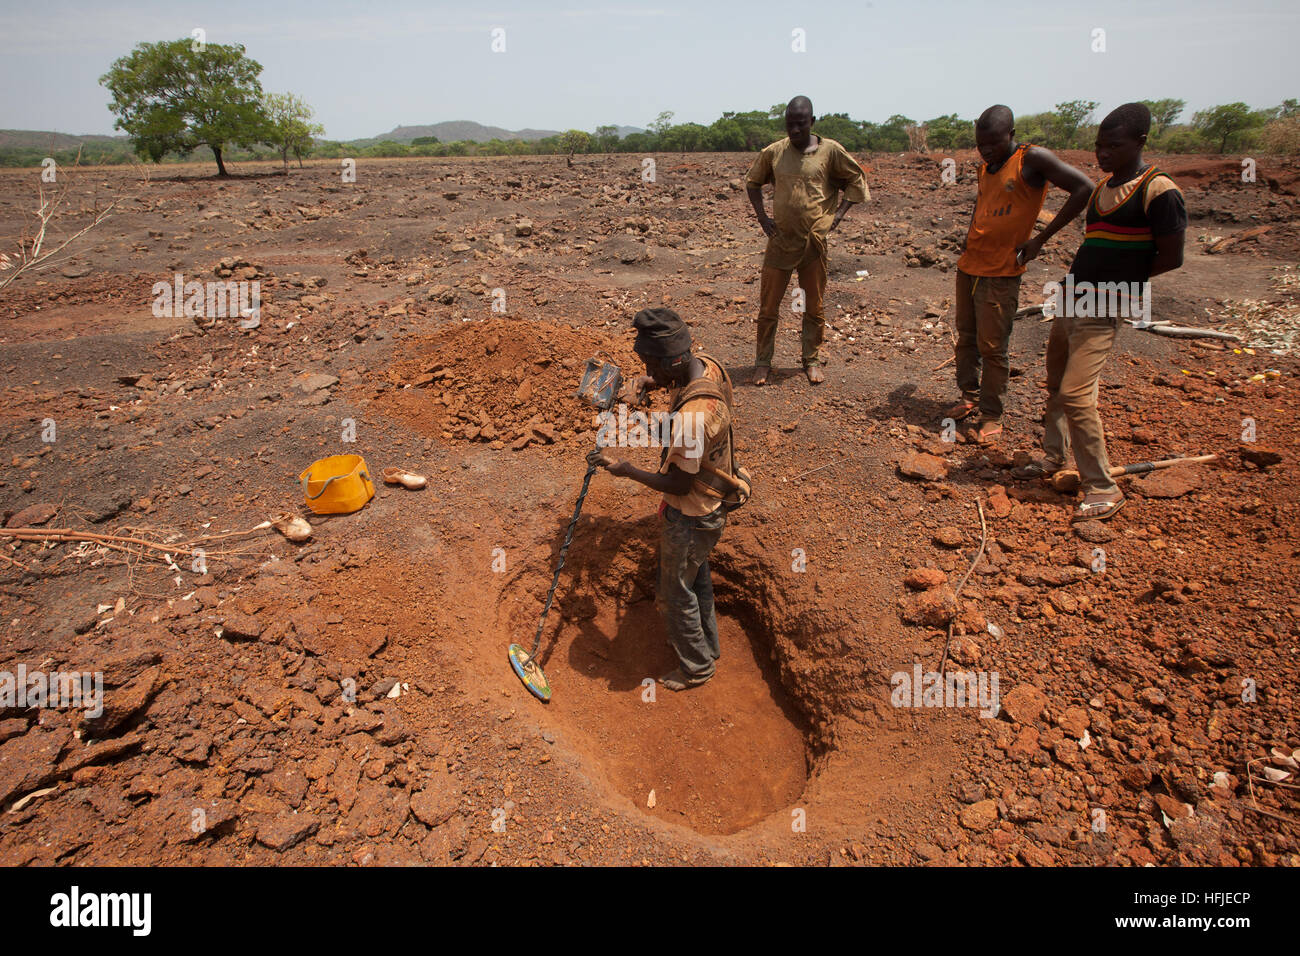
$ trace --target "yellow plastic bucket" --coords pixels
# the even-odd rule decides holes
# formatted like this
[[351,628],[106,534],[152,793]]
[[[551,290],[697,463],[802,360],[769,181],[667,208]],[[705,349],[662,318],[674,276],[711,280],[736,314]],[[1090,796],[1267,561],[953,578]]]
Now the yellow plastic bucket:
[[299,476],[307,506],[316,514],[350,513],[362,508],[374,495],[374,488],[364,459],[357,455],[341,455],[326,458],[315,462]]

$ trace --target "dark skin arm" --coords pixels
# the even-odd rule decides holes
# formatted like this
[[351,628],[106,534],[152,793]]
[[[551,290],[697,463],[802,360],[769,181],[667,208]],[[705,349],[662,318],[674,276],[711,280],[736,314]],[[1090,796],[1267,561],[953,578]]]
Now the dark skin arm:
[[1084,173],[1064,162],[1049,151],[1037,148],[1030,148],[1025,152],[1023,170],[1026,183],[1033,187],[1041,186],[1044,182],[1048,182],[1070,193],[1070,197],[1050,223],[1039,233],[1017,248],[1020,263],[1027,263],[1039,255],[1044,244],[1062,228],[1075,219],[1085,208],[1093,190],[1092,183]]
[[598,465],[607,469],[611,475],[632,479],[662,494],[681,496],[689,493],[693,479],[692,475],[681,470],[675,465],[670,465],[667,474],[661,474],[640,469],[627,460],[614,460],[602,455],[595,456],[592,460]]
[[1156,252],[1150,272],[1151,276],[1172,271],[1180,268],[1183,263],[1183,258],[1185,231],[1180,231],[1154,237]]
[[842,199],[833,221],[829,228],[831,232],[838,226],[849,209],[854,203],[846,199]]
[[768,215],[764,207],[761,188],[747,186],[747,194],[760,225],[767,236],[771,237],[776,231],[775,223]]

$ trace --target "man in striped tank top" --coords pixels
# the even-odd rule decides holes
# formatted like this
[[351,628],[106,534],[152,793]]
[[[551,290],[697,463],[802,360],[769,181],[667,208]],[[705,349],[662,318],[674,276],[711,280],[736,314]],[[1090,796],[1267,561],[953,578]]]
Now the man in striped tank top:
[[[983,112],[976,124],[976,141],[983,163],[979,172],[978,193],[963,252],[957,264],[955,318],[958,337],[955,351],[956,379],[963,398],[946,413],[957,421],[979,412],[979,423],[972,438],[983,445],[995,441],[1002,430],[1003,399],[1010,374],[1008,348],[1023,274],[1049,238],[1078,216],[1088,201],[1092,186],[1086,175],[1043,148],[1015,142],[1014,116],[1008,107],[996,104]],[[1030,238],[1051,183],[1071,194],[1050,223]]]
[[1132,102],[1116,109],[1101,122],[1095,143],[1098,165],[1109,177],[1099,182],[1087,205],[1085,238],[1062,285],[1057,284],[1056,308],[1046,354],[1048,394],[1042,458],[1027,460],[1012,471],[1018,479],[1046,476],[1061,468],[1072,449],[1083,495],[1073,520],[1108,519],[1126,502],[1112,476],[1098,406],[1099,378],[1123,317],[1150,316],[1150,277],[1180,268],[1188,218],[1182,193],[1169,177],[1143,161],[1142,152],[1151,123],[1147,106]]

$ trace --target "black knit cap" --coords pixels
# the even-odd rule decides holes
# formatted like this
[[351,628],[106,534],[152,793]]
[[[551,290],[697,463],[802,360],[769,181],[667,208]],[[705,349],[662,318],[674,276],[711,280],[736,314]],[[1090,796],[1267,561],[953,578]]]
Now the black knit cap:
[[642,310],[634,316],[633,324],[637,334],[633,348],[639,355],[655,358],[672,358],[691,352],[691,339],[688,327],[674,310],[667,308],[651,308]]

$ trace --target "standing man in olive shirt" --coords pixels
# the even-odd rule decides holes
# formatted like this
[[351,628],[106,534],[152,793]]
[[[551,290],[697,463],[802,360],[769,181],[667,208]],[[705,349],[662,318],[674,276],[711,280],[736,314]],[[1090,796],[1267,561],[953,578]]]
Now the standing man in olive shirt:
[[[809,381],[814,384],[823,382],[819,352],[824,333],[823,299],[827,274],[827,236],[840,222],[851,205],[870,199],[862,169],[840,143],[811,133],[815,119],[809,98],[800,95],[789,102],[784,116],[788,137],[764,148],[747,174],[747,192],[760,225],[768,238],[761,278],[754,385],[765,385],[771,370],[780,305],[793,272],[797,271],[805,299],[802,326],[802,362]],[[761,186],[774,183],[774,217],[769,217],[764,207]]]

